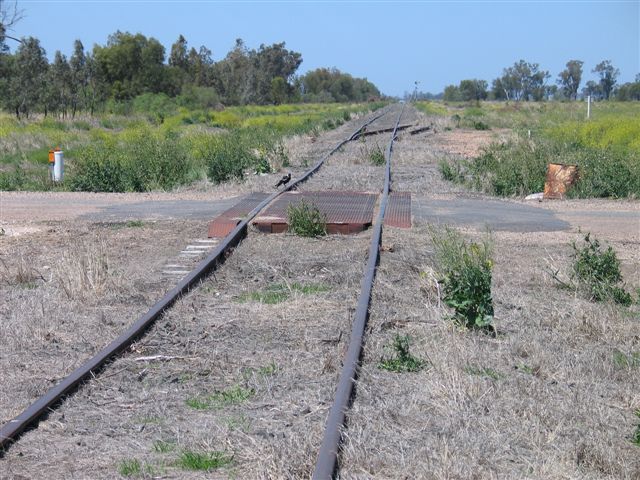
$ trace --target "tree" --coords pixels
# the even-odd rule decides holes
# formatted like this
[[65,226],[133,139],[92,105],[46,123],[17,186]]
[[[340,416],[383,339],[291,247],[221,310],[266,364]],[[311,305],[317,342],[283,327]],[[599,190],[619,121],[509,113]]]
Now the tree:
[[21,114],[28,116],[31,111],[37,109],[44,96],[45,78],[48,68],[48,64],[45,53],[38,40],[32,37],[24,38],[15,53],[11,74],[8,81],[7,108],[12,110],[19,119]]
[[445,87],[444,91],[443,100],[446,101],[460,101],[462,98],[459,88],[455,85],[449,85]]
[[189,66],[187,54],[187,42],[183,35],[179,35],[179,37],[176,41],[171,47],[168,64],[172,66],[179,68],[186,72]]
[[614,86],[620,73],[618,69],[614,67],[609,60],[604,60],[595,67],[592,71],[592,73],[597,73],[600,77],[600,85],[601,91],[605,99],[609,99]]
[[71,94],[72,76],[71,68],[65,56],[59,51],[56,51],[53,64],[51,64],[47,71],[45,88],[43,94],[43,102],[45,117],[49,111],[54,112],[60,112],[64,118],[66,116],[72,100]]
[[487,81],[475,79],[470,80],[462,80],[460,83],[458,88],[463,101],[470,101],[474,100],[478,102],[487,98],[488,94],[487,89],[488,85]]
[[303,101],[308,102],[319,102],[366,101],[378,98],[380,97],[380,93],[376,86],[374,85],[365,78],[355,78],[348,74],[342,72],[337,69],[320,68],[311,71],[297,79],[297,89],[300,94]]
[[571,60],[566,63],[566,69],[559,73],[557,83],[561,86],[563,93],[567,98],[576,100],[577,98],[578,91],[582,76],[582,67],[584,62],[579,60]]
[[167,87],[164,60],[164,48],[155,38],[148,38],[141,34],[133,35],[127,32],[117,32],[109,36],[107,45],[103,47],[96,45],[93,52],[98,75],[110,86],[110,96],[116,100],[130,99],[142,93],[160,93]]
[[600,84],[599,84],[592,80],[589,80],[586,84],[582,91],[584,97],[590,96],[594,99],[599,99],[603,97],[603,93]]
[[507,99],[512,99],[518,101],[523,100],[527,101],[532,100],[538,101],[543,99],[545,95],[545,86],[546,80],[550,77],[547,71],[540,70],[539,64],[535,63],[529,63],[523,60],[521,60],[510,67],[503,69],[503,75],[500,79],[500,86],[505,92]]
[[0,0],[0,54],[8,51],[8,47],[5,42],[7,38],[19,43],[23,42],[21,40],[8,34],[8,32],[12,31],[14,26],[23,18],[23,12],[17,8],[17,0],[12,2],[4,0]]

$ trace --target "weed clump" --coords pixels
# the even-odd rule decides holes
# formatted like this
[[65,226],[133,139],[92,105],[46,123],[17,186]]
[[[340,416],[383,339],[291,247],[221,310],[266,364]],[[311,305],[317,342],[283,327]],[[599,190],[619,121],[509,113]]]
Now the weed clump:
[[609,300],[628,307],[632,302],[631,295],[620,285],[622,281],[622,275],[620,271],[620,263],[613,248],[609,246],[606,250],[602,249],[599,241],[591,238],[588,232],[584,239],[584,244],[579,246],[574,241],[572,245],[573,251],[572,279],[577,281],[578,287],[586,291],[592,301],[604,301]]
[[454,321],[468,328],[478,328],[493,331],[492,323],[494,312],[491,291],[492,270],[491,249],[491,243],[489,235],[480,243],[469,243],[455,230],[446,226],[443,230],[432,230],[431,235],[435,248],[439,272],[442,277],[441,282],[443,286],[442,296],[445,304],[454,310]]
[[70,176],[70,186],[71,190],[99,192],[125,192],[130,191],[141,192],[155,190],[169,190],[178,185],[190,183],[194,178],[193,167],[176,136],[169,132],[156,134],[144,128],[132,132],[118,141],[108,140],[99,141],[82,149],[75,160]]
[[233,459],[232,457],[223,452],[216,451],[210,452],[199,452],[188,450],[186,450],[181,453],[176,465],[184,470],[199,471],[209,471],[223,467],[232,463]]
[[396,334],[393,339],[393,343],[385,348],[391,352],[389,356],[382,358],[378,365],[378,368],[394,372],[416,372],[422,370],[427,364],[427,362],[412,355],[409,350],[410,336],[403,336]]
[[287,207],[288,226],[290,231],[299,236],[308,237],[315,237],[327,235],[327,224],[326,215],[322,214],[318,208],[313,203],[309,203],[302,199],[297,205],[291,204]]

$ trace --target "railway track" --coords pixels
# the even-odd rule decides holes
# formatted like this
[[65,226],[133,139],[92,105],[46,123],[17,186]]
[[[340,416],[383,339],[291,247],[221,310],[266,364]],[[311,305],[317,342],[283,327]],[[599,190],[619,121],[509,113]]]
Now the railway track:
[[[203,279],[218,267],[247,234],[247,227],[253,218],[283,192],[297,187],[317,172],[331,156],[347,143],[359,137],[368,126],[385,115],[391,116],[393,112],[386,111],[372,116],[352,134],[319,160],[315,165],[283,190],[272,194],[259,205],[203,260],[145,314],[128,329],[101,351],[74,371],[30,406],[21,414],[0,429],[0,451],[5,451],[27,429],[33,428],[42,417],[50,412],[86,380],[97,375],[104,365],[126,349],[141,336],[181,298],[201,283]],[[336,399],[331,409],[322,446],[315,469],[314,478],[329,478],[335,473],[340,436],[340,430],[344,422],[344,417],[351,395],[363,338],[372,286],[374,281],[384,217],[390,186],[390,165],[393,141],[404,110],[404,105],[397,117],[386,152],[385,178],[378,216],[372,231],[367,264],[356,311],[353,318],[353,329],[349,337],[350,342],[337,390]]]

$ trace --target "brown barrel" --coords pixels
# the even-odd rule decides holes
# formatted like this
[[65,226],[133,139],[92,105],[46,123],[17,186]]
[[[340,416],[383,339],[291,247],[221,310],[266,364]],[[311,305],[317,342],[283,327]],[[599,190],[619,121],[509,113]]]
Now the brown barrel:
[[544,193],[543,198],[548,199],[560,199],[564,198],[568,188],[574,184],[578,178],[578,165],[569,165],[552,163],[548,164],[544,189]]

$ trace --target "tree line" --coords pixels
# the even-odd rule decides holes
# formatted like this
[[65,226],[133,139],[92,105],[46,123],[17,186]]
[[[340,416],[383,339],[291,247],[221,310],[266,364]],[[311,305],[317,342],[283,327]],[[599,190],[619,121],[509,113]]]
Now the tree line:
[[336,69],[320,68],[300,76],[295,74],[302,62],[302,54],[286,48],[285,42],[249,49],[240,38],[223,59],[214,62],[211,50],[204,46],[197,49],[190,47],[184,36],[180,35],[167,54],[163,45],[155,38],[118,31],[109,36],[106,45],[96,45],[88,52],[80,40],[75,40],[70,58],[56,50],[52,63],[48,61],[45,50],[37,38],[28,37],[20,39],[14,53],[9,52],[4,29],[0,27],[0,106],[18,117],[39,113],[75,116],[80,110],[93,114],[98,110],[131,103],[140,96],[148,98],[150,94],[175,100],[178,105],[196,108],[208,108],[222,105],[271,104],[306,102],[361,102],[380,98],[381,94],[376,86],[364,78],[355,78]]
[[[504,70],[501,76],[493,80],[491,86],[486,80],[472,79],[464,79],[457,85],[448,85],[441,96],[445,101],[502,100],[522,101],[561,100],[576,100],[579,96],[579,91],[585,97],[589,95],[596,100],[640,100],[640,74],[636,75],[635,80],[618,86],[617,82],[620,72],[609,60],[603,60],[590,71],[599,77],[598,81],[589,80],[580,91],[582,80],[584,62],[579,60],[569,60],[566,64],[566,68],[559,73],[556,82],[549,84],[551,77],[549,72],[541,69],[539,63],[530,63],[524,60],[520,60]],[[424,97],[429,97],[429,94],[420,94]]]

